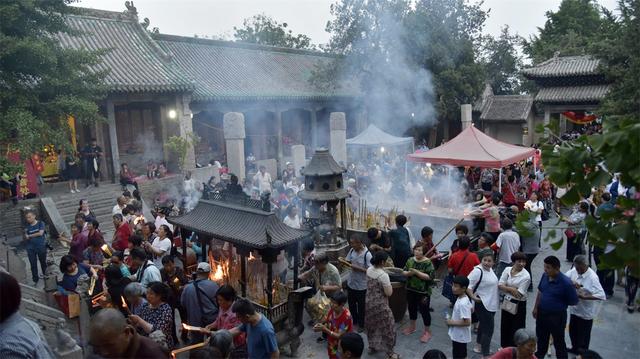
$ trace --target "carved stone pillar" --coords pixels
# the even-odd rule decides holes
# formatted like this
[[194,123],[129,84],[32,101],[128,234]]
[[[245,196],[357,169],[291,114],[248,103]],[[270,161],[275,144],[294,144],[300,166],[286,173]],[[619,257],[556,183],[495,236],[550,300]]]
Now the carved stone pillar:
[[245,129],[244,114],[237,112],[224,113],[223,122],[224,135],[226,143],[227,162],[230,172],[238,176],[239,180],[242,181],[245,177],[245,154],[244,149]]
[[336,162],[346,167],[347,163],[346,136],[346,120],[344,112],[332,112],[330,115],[330,152]]

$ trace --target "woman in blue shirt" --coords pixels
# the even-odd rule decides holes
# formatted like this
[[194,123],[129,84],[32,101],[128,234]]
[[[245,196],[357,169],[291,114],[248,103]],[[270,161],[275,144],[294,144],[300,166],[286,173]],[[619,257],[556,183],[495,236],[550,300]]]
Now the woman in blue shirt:
[[89,266],[82,263],[78,263],[76,259],[71,255],[66,255],[61,258],[59,267],[61,272],[63,275],[62,280],[58,284],[63,288],[68,291],[75,291],[77,286],[79,277],[84,274],[88,275],[88,276],[97,278],[97,273]]

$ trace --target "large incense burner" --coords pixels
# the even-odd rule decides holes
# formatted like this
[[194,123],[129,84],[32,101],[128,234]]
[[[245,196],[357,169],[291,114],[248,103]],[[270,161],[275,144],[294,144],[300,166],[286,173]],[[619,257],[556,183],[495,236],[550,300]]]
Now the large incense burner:
[[[294,229],[283,224],[273,212],[267,211],[257,202],[255,206],[245,200],[231,201],[227,197],[225,202],[214,200],[201,200],[191,212],[177,217],[170,217],[167,221],[181,228],[183,238],[187,238],[190,232],[195,232],[203,245],[203,253],[207,253],[212,270],[209,278],[220,284],[230,284],[245,298],[249,299],[259,311],[271,321],[276,329],[279,346],[290,345],[291,353],[295,356],[300,345],[300,336],[304,329],[302,321],[304,298],[312,292],[310,287],[298,288],[298,271],[300,260],[299,242],[312,236],[311,231]],[[278,256],[283,256],[287,250],[295,254],[293,281],[291,285],[281,282],[275,268]],[[186,241],[183,241],[183,253],[186,253]]]
[[[305,188],[297,194],[302,201],[303,226],[314,232],[315,245],[321,251],[326,253],[334,261],[347,249],[346,214],[346,205],[345,200],[349,195],[344,187],[343,174],[347,170],[338,164],[326,149],[318,149],[308,164],[301,172],[305,177]],[[340,228],[337,224],[338,216],[340,217]]]

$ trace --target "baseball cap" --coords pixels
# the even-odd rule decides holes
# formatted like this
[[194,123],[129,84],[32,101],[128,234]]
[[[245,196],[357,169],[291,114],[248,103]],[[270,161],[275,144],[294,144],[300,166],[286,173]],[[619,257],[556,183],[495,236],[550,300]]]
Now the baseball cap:
[[205,262],[202,262],[198,264],[197,269],[196,271],[202,273],[207,273],[211,271],[211,268],[209,264]]

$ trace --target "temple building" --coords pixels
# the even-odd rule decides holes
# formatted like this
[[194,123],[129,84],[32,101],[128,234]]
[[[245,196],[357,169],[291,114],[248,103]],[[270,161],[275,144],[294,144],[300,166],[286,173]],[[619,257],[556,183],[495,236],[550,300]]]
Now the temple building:
[[523,70],[522,74],[527,78],[534,81],[539,89],[535,95],[534,100],[543,114],[543,124],[549,124],[553,116],[558,114],[560,134],[567,132],[574,124],[567,124],[568,117],[562,113],[574,113],[582,114],[595,111],[608,92],[610,85],[599,67],[601,61],[589,55],[575,56],[560,56],[556,53],[553,57],[537,65]]
[[63,47],[105,51],[96,70],[106,72],[107,98],[99,105],[107,121],[104,125],[76,127],[80,147],[95,137],[104,150],[103,177],[108,178],[116,175],[120,164],[126,162],[136,173],[141,173],[149,160],[173,162],[163,146],[171,136],[189,137],[192,132],[201,138],[198,144],[188,151],[186,167],[193,167],[197,163],[205,165],[212,160],[225,161],[226,155],[223,127],[223,115],[230,112],[243,113],[246,128],[245,155],[253,155],[257,160],[276,159],[279,168],[289,159],[291,145],[304,145],[310,155],[316,147],[329,146],[329,117],[332,112],[344,112],[347,120],[347,135],[351,137],[366,128],[365,116],[356,89],[344,86],[332,91],[323,90],[312,81],[313,73],[338,57],[318,52],[233,42],[159,34],[148,31],[149,19],[140,22],[135,7],[129,4],[124,12],[78,8],[78,14],[68,15],[67,20],[72,29],[81,31],[79,36],[57,35]]

